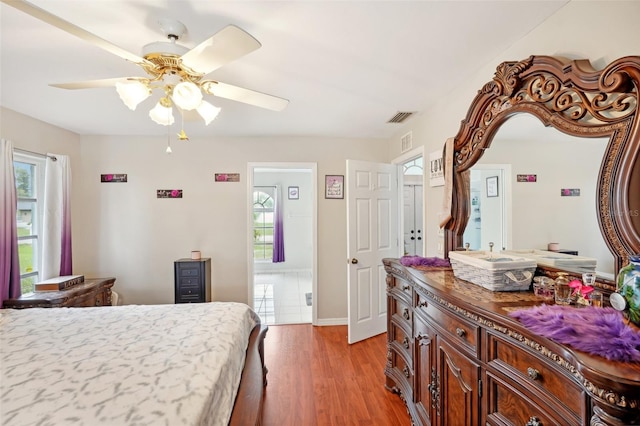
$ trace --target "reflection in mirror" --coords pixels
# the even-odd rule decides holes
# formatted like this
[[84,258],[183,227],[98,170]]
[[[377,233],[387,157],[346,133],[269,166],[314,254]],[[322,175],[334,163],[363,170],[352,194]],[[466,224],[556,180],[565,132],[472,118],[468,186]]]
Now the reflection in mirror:
[[494,164],[478,163],[470,170],[470,216],[463,237],[464,247],[468,244],[470,250],[489,250],[491,242],[495,251],[504,250],[511,247],[510,203],[511,191],[509,183],[511,179],[511,168],[509,164]]
[[[464,236],[466,243],[467,229],[474,226],[474,195],[482,213],[481,221],[483,233],[490,234],[493,239],[503,236],[502,246],[495,240],[495,247],[516,250],[536,249],[545,251],[549,243],[558,243],[561,250],[576,252],[583,257],[595,258],[597,262],[596,271],[604,277],[612,278],[614,271],[614,260],[599,229],[596,204],[596,192],[600,166],[608,142],[608,138],[582,138],[570,136],[552,128],[546,127],[534,116],[527,114],[516,114],[504,122],[495,135],[490,146],[471,170],[471,208],[469,221]],[[499,180],[499,189],[496,197],[487,197],[487,177],[502,174],[501,166],[510,170],[511,175]],[[499,215],[504,217],[502,233],[495,234],[496,219]],[[488,250],[488,240],[482,239],[478,249]],[[479,180],[476,184],[478,190],[474,192],[474,174]],[[487,207],[492,205],[505,207],[492,210]]]
[[403,163],[403,210],[404,214],[403,221],[404,249],[404,255],[415,255],[422,256],[424,252],[423,248],[424,244],[423,233],[423,157],[420,156]]

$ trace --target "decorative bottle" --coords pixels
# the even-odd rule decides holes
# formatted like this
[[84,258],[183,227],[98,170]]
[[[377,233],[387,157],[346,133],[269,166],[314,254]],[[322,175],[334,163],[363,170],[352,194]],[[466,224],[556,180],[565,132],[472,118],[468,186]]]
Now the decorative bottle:
[[616,281],[616,292],[611,294],[610,299],[611,306],[618,310],[622,311],[627,318],[636,325],[640,325],[640,254],[630,256],[630,263],[619,270]]

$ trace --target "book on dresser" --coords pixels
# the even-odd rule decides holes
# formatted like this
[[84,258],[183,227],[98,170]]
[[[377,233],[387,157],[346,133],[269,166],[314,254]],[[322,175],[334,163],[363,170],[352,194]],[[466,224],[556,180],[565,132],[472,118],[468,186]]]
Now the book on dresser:
[[34,292],[57,291],[67,289],[84,282],[84,275],[67,275],[65,276],[61,276],[48,279],[34,284]]

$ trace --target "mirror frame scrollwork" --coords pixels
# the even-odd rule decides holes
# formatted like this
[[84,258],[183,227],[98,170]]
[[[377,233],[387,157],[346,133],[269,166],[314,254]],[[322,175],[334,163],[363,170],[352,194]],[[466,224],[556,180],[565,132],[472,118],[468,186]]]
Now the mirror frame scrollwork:
[[640,181],[640,126],[638,114],[638,93],[640,85],[640,56],[622,57],[600,71],[595,70],[588,60],[570,60],[562,57],[542,56],[531,56],[521,61],[500,63],[493,78],[478,91],[454,140],[451,210],[451,217],[445,225],[445,254],[462,246],[462,238],[469,216],[469,170],[489,147],[494,136],[502,123],[514,114],[527,113],[536,116],[544,125],[573,136],[584,137],[608,137],[609,141],[599,171],[596,205],[600,229],[607,245],[613,254],[615,272],[629,262],[629,255],[640,252],[640,225],[632,219],[631,212],[640,209],[640,186],[636,187]]

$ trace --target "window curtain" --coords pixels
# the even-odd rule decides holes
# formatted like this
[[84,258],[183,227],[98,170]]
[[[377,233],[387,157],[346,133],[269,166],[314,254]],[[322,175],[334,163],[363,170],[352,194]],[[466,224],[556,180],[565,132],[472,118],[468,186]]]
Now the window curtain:
[[272,262],[276,263],[285,262],[285,257],[284,239],[283,230],[283,207],[281,190],[280,186],[276,186],[274,217],[274,219],[273,253]]
[[42,279],[48,279],[54,277],[72,274],[71,220],[70,201],[71,178],[70,161],[68,156],[56,154],[47,154],[45,173],[44,204],[43,235],[43,252]]
[[13,144],[10,140],[0,139],[0,162],[2,166],[0,174],[0,198],[2,200],[0,212],[0,307],[6,299],[19,297],[21,294],[16,215],[17,211],[17,195],[13,163]]

